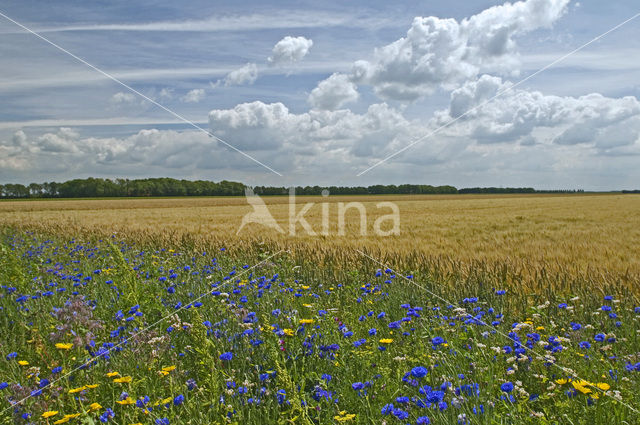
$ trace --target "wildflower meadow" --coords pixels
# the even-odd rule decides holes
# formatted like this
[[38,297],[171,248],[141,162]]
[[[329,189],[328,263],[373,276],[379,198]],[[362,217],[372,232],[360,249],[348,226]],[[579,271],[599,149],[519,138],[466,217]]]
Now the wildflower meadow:
[[2,233],[0,265],[0,423],[11,424],[268,424],[341,424],[549,424],[638,423],[640,419],[640,304],[631,292],[575,286],[573,291],[525,293],[514,284],[477,278],[458,285],[446,284],[420,270],[398,270],[363,256],[359,265],[347,267],[304,261],[304,256],[258,244],[250,251],[221,246],[158,245],[112,237],[52,238],[40,233],[13,230]]

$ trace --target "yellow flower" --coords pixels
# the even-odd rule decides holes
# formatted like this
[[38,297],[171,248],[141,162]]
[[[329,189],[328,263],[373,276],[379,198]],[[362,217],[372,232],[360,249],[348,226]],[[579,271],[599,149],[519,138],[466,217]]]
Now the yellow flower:
[[99,403],[95,402],[89,405],[89,411],[96,411],[102,409],[102,407]]
[[56,343],[55,346],[58,349],[65,350],[69,350],[73,347],[73,343]]
[[124,376],[126,377],[117,378],[112,381],[115,383],[128,383],[132,382],[132,377],[130,376]]
[[121,405],[130,405],[135,403],[135,401],[129,397],[125,398],[127,399],[122,400],[118,400],[115,402]]
[[170,366],[167,366],[162,368],[162,371],[166,372],[170,372],[176,369],[176,366],[174,365]]
[[44,418],[48,418],[56,415],[60,412],[56,411],[47,411],[42,414],[43,419]]
[[285,335],[289,336],[293,336],[294,335],[294,331],[291,329],[288,328],[283,330]]
[[584,394],[587,394],[592,392],[592,391],[584,385],[589,385],[590,384],[586,381],[572,381],[572,384],[574,388]]
[[606,391],[610,389],[610,385],[606,383],[597,383],[596,386],[598,388],[601,390]]
[[88,388],[85,386],[81,386],[83,387],[79,387],[69,390],[68,393],[71,394],[77,393],[82,391]]
[[378,341],[382,344],[389,344],[393,342],[393,339],[389,338],[385,338],[387,339],[381,339]]
[[26,366],[30,364],[29,363],[28,361],[27,361],[22,360],[18,361],[18,364],[22,366]]
[[310,324],[314,322],[314,319],[301,319],[299,323],[302,324]]
[[107,377],[111,377],[118,376],[119,374],[119,372],[115,371],[114,372],[110,372],[106,374]]
[[302,288],[303,289],[305,290],[309,289],[309,286],[303,285]]
[[554,382],[560,385],[563,385],[570,381],[571,380],[563,379],[558,379]]
[[52,423],[55,425],[62,424],[67,422],[72,418],[66,417],[63,418],[58,420]]
[[73,414],[67,414],[63,417],[71,419],[76,418],[80,416],[80,413],[77,413]]
[[334,415],[334,420],[338,421],[339,422],[343,422],[352,420],[357,416],[354,414],[346,414],[346,411],[342,411],[338,413],[340,414],[335,416]]
[[90,384],[85,386],[87,387],[85,388],[91,389],[95,388],[99,386],[99,384]]

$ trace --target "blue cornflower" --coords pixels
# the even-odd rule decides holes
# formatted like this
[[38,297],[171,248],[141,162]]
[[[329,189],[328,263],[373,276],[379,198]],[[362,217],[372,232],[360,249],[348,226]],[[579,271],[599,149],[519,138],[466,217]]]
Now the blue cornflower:
[[513,391],[514,387],[513,383],[509,382],[505,382],[507,383],[503,383],[500,387],[503,392],[507,392],[508,393],[512,391]]
[[391,413],[394,409],[394,405],[390,403],[388,404],[386,404],[381,410],[382,415],[387,415]]
[[428,371],[425,367],[420,366],[413,368],[411,371],[411,375],[416,378],[421,378],[427,375]]
[[230,361],[233,357],[233,353],[231,352],[226,352],[222,354],[221,354],[219,358],[224,361]]

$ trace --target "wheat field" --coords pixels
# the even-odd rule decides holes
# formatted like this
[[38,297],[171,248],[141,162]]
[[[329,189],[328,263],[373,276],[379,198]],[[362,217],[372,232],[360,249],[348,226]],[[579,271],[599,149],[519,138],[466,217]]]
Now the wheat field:
[[[307,202],[314,204],[304,216],[317,235],[311,236],[298,224],[295,235],[289,234],[289,201],[287,197],[263,197],[270,212],[282,227],[283,233],[255,224],[248,224],[238,232],[243,216],[252,210],[244,198],[176,198],[12,201],[0,202],[0,223],[73,235],[81,231],[106,235],[116,232],[126,237],[163,239],[176,242],[185,238],[205,243],[209,240],[222,241],[230,247],[258,240],[285,248],[302,250],[306,259],[315,254],[320,262],[328,256],[337,256],[342,259],[357,258],[357,248],[400,263],[434,262],[457,273],[478,264],[491,268],[510,267],[510,276],[522,280],[538,277],[541,272],[571,276],[588,274],[596,278],[621,279],[635,287],[640,270],[640,196],[615,194],[573,195],[410,195],[298,197],[295,204],[298,213]],[[375,208],[379,202],[394,202],[400,210],[400,231],[398,235],[379,237],[373,233],[373,222],[382,215],[391,213],[389,208]],[[365,235],[361,234],[360,217],[354,208],[345,213],[346,231],[344,235],[338,234],[338,203],[361,202],[366,210],[367,225]],[[323,202],[328,213],[329,235],[322,235]]]

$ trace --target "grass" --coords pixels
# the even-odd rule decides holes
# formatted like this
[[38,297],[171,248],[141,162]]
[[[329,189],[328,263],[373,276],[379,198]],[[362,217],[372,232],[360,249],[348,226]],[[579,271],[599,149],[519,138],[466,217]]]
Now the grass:
[[[254,226],[235,236],[236,227],[248,208],[241,199],[218,198],[1,203],[0,214],[0,329],[0,423],[224,424],[427,423],[510,424],[587,424],[638,423],[640,400],[640,303],[636,259],[639,197],[631,195],[555,196],[360,197],[373,218],[380,198],[399,203],[403,232],[393,239],[359,237],[354,226],[346,237],[286,237]],[[280,223],[286,223],[285,198],[264,198]],[[319,228],[320,206],[306,217]],[[357,252],[354,247],[383,262],[384,266]],[[318,202],[319,198],[300,198],[298,202]]]

